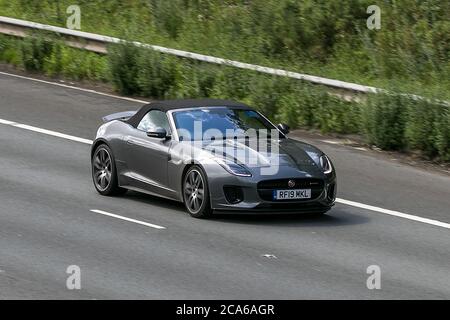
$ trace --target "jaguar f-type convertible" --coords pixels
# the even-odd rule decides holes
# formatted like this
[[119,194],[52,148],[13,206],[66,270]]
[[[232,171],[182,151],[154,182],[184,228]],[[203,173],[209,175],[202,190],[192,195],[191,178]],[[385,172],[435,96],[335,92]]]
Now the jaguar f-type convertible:
[[254,213],[325,213],[334,205],[336,194],[336,172],[331,160],[319,149],[309,144],[288,138],[289,128],[285,124],[274,125],[264,115],[242,103],[222,100],[202,99],[198,100],[173,100],[152,102],[135,111],[120,112],[104,117],[91,150],[92,175],[95,188],[101,195],[115,195],[132,190],[183,202],[188,213],[193,217],[204,218],[216,212],[225,213],[249,212]]

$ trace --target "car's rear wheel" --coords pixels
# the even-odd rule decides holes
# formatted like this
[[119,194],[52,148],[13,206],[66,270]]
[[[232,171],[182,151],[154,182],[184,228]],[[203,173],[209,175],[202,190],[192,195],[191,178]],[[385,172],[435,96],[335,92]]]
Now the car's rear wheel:
[[113,154],[110,148],[105,144],[100,144],[96,149],[93,155],[92,160],[92,174],[94,185],[96,189],[100,194],[108,196],[121,194],[126,192],[126,189],[119,187],[117,175],[117,171]]
[[184,178],[183,183],[183,191],[185,207],[190,215],[196,218],[205,218],[210,216],[212,212],[210,204],[208,185],[207,181],[206,176],[203,171],[200,167],[195,165],[190,168],[187,172]]

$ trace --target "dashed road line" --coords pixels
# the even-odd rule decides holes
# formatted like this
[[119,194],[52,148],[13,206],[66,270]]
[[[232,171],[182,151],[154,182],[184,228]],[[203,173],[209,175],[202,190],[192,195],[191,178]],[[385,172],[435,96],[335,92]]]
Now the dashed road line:
[[126,221],[138,224],[157,229],[165,229],[167,228],[159,225],[153,224],[138,220],[115,214],[100,210],[94,209],[90,209],[91,212],[107,216]]

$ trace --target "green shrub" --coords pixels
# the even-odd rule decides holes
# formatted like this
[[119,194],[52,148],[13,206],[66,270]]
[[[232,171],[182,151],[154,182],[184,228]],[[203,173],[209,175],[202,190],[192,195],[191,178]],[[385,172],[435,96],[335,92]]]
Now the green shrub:
[[12,64],[16,66],[18,66],[21,64],[21,60],[19,50],[20,43],[14,38],[8,37],[10,36],[0,35],[0,61],[1,61]]
[[[194,97],[209,97],[213,96],[213,90],[216,84],[218,76],[217,75],[218,71],[216,66],[211,66],[211,65],[199,62],[190,62],[190,69],[194,77],[197,84],[198,91],[196,91]],[[190,80],[189,76],[185,79],[188,83]]]
[[[176,86],[174,92],[171,93],[174,98],[194,98],[207,97],[210,95],[203,91],[202,90],[202,84],[201,73],[200,73],[197,65],[193,63],[182,63],[179,67],[179,81]],[[215,74],[213,80],[215,82]]]
[[450,107],[446,106],[439,102],[421,99],[413,99],[407,96],[390,94],[379,94],[371,96],[363,109],[362,116],[362,123],[369,142],[383,149],[394,150],[413,150],[420,151],[425,156],[431,159],[437,157],[443,161],[450,161]]
[[46,58],[44,68],[47,75],[52,76],[62,75],[67,78],[77,80],[82,80],[84,79],[98,81],[106,81],[108,73],[107,57],[94,53],[72,48],[65,46],[61,43],[56,43],[53,47],[53,49],[49,57]]
[[314,102],[317,106],[314,111],[313,116],[318,127],[324,132],[351,133],[359,133],[360,117],[360,112],[361,106],[356,103],[343,100],[343,98],[331,95],[323,91],[322,93],[317,95],[318,99]]
[[280,98],[279,103],[279,114],[275,117],[278,122],[287,124],[291,128],[299,128],[299,115],[301,111],[301,100],[298,99],[298,95],[294,93],[287,93]]
[[288,94],[292,89],[291,84],[292,86],[291,80],[285,78],[267,75],[261,75],[261,74],[254,77],[250,84],[249,88],[250,96],[247,102],[263,113],[271,119],[275,119],[275,116],[279,113],[280,101],[284,95]]
[[219,72],[216,75],[216,80],[215,82],[216,90],[215,94],[220,97],[226,99],[233,98],[231,99],[241,100],[245,98],[249,93],[251,84],[253,81],[255,76],[253,72],[249,72],[249,71],[232,67],[221,66],[217,68]]
[[179,82],[176,88],[176,92],[172,96],[179,98],[201,98],[215,96],[219,96],[219,94],[213,92],[219,77],[220,69],[218,66],[211,65],[195,61],[190,61],[182,59],[179,69]]
[[291,128],[302,127],[311,127],[319,129],[323,132],[352,133],[359,133],[360,129],[361,113],[361,105],[355,102],[345,101],[341,98],[330,94],[327,90],[310,85],[298,85],[292,91],[287,93],[280,98],[277,119],[288,124]]
[[28,71],[43,71],[45,59],[50,55],[53,49],[53,42],[50,41],[41,37],[32,36],[24,39],[20,42],[20,46],[21,60],[23,67]]
[[324,98],[326,98],[327,93],[320,90],[314,90],[314,87],[312,85],[304,84],[301,85],[299,84],[294,91],[298,105],[297,121],[299,127],[321,128],[317,120],[317,110],[319,107],[320,101]]
[[0,61],[7,62],[29,71],[35,71],[42,72],[50,76],[63,76],[70,79],[80,80],[84,79],[100,81],[108,81],[107,57],[102,55],[87,51],[69,47],[57,38],[45,38],[40,35],[35,35],[23,40],[5,36],[0,36]]
[[138,68],[136,80],[139,92],[142,96],[148,96],[159,99],[170,97],[176,90],[176,86],[179,81],[179,69],[176,60],[173,56],[165,55],[152,51],[144,49],[141,49],[135,53],[138,55],[136,59]]
[[165,33],[171,38],[176,39],[182,27],[183,21],[183,10],[181,0],[174,0],[170,1],[164,0],[151,0],[152,15],[155,21],[158,28]]
[[117,91],[125,95],[130,95],[139,94],[138,76],[139,74],[139,49],[136,47],[127,43],[119,43],[121,44],[111,45],[108,49],[108,58],[111,80]]
[[48,76],[54,76],[59,75],[62,71],[64,67],[64,64],[62,60],[62,44],[60,43],[55,43],[52,51],[49,55],[45,60],[45,71]]
[[434,140],[434,144],[438,154],[441,160],[446,161],[450,161],[450,107],[446,106],[447,107],[441,106],[440,110],[434,124],[435,128],[435,132],[436,136]]
[[369,97],[363,113],[363,122],[365,131],[369,142],[383,149],[392,150],[401,150],[405,148],[405,140],[404,136],[405,132],[405,120],[407,112],[408,99],[399,95],[377,94]]
[[407,106],[408,107],[406,115],[405,134],[405,141],[409,149],[421,150],[427,157],[433,157],[437,155],[437,151],[435,142],[436,138],[436,122],[439,116],[441,116],[438,111],[443,110],[442,106],[428,102],[424,100],[410,100]]

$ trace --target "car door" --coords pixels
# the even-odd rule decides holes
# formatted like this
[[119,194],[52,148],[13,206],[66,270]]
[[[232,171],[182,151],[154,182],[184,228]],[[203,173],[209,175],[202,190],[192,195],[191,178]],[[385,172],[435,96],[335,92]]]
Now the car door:
[[172,142],[168,139],[155,138],[147,136],[147,132],[152,129],[159,127],[164,128],[170,136],[170,127],[166,113],[159,110],[150,110],[142,119],[137,127],[131,131],[128,135],[124,137],[127,148],[126,160],[131,173],[132,177],[139,188],[144,188],[149,191],[168,196],[166,193],[173,191],[168,188],[168,167],[169,153]]

